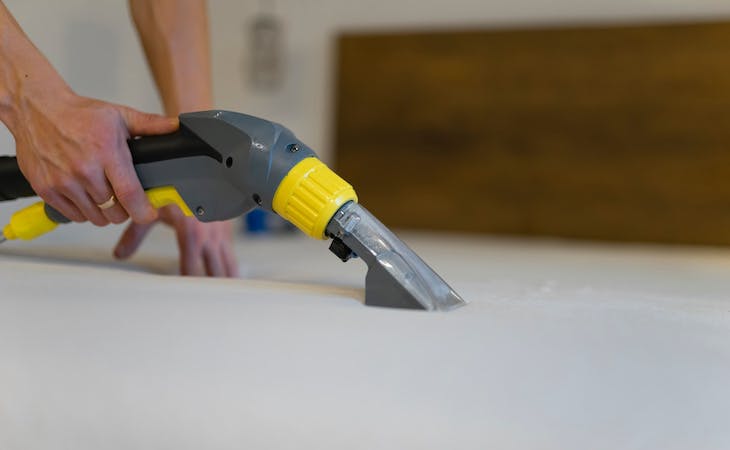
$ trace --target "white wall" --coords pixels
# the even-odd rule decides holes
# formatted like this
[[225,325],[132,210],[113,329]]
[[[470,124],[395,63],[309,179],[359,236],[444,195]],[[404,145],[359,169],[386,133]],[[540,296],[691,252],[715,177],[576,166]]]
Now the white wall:
[[[358,1],[332,0],[274,0],[277,13],[285,25],[285,49],[286,75],[281,89],[273,93],[255,91],[246,81],[244,68],[248,59],[247,33],[251,20],[259,11],[263,0],[210,0],[215,93],[217,107],[247,112],[276,120],[286,125],[319,152],[325,160],[331,160],[331,125],[333,45],[336,33],[341,30],[491,26],[567,23],[705,19],[730,18],[730,2],[719,0],[528,0],[521,1],[469,0],[429,1],[425,0],[380,0]],[[77,92],[151,111],[160,111],[159,101],[144,60],[143,54],[130,21],[125,0],[4,0],[6,4],[30,37]],[[0,155],[15,153],[12,137],[0,124]],[[5,223],[11,213],[29,201],[0,203],[0,224]],[[89,233],[90,227],[76,226],[74,233]],[[373,82],[378,83],[377,73],[373,73]]]
[[[407,28],[432,28],[480,26],[498,26],[538,24],[597,22],[618,22],[650,20],[686,20],[691,18],[716,19],[722,16],[730,18],[730,2],[719,0],[527,0],[506,1],[486,0],[380,0],[358,1],[334,0],[276,0],[276,9],[286,25],[287,61],[287,79],[282,91],[274,95],[252,92],[241,84],[240,56],[243,45],[243,26],[259,8],[260,0],[212,0],[213,35],[216,49],[215,74],[219,104],[224,107],[242,109],[283,122],[327,158],[331,157],[330,152],[333,97],[333,56],[335,34],[342,30],[361,30]],[[373,73],[373,82],[377,84],[377,73]]]
[[[126,2],[118,1],[66,0],[57,2],[48,0],[6,0],[5,3],[28,35],[75,90],[81,94],[132,105],[142,109],[160,110],[154,87],[145,65],[143,53],[138,43],[127,11]],[[4,129],[0,141],[0,154],[14,153],[11,136]]]
[[[451,0],[447,1],[399,0],[346,1],[342,0],[277,0],[274,7],[285,26],[285,48],[286,76],[281,89],[272,93],[254,91],[246,81],[244,68],[248,57],[247,34],[252,17],[260,11],[262,0],[210,0],[215,92],[218,107],[243,111],[270,118],[285,124],[326,158],[330,159],[333,43],[336,31],[354,29],[487,26],[504,26],[512,24],[645,21],[659,19],[685,20],[692,18],[717,19],[730,16],[730,2],[723,0],[534,0],[503,2],[492,0]],[[5,0],[7,5],[32,39],[78,92],[152,111],[160,111],[159,103],[128,15],[126,0]],[[12,153],[12,140],[7,132],[0,135],[0,154]],[[377,74],[373,73],[373,82],[377,82]]]

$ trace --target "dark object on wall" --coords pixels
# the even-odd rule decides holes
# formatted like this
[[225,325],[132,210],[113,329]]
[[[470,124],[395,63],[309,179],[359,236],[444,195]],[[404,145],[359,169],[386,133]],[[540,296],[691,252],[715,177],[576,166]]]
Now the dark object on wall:
[[345,34],[338,39],[336,153],[337,170],[357,187],[361,199],[389,225],[411,228],[707,244],[730,244],[730,23],[381,34]]

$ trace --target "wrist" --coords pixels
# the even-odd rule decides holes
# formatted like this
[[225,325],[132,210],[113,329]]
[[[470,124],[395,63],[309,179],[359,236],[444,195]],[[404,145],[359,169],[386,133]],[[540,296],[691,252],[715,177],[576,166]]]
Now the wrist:
[[55,70],[44,56],[28,39],[1,3],[0,4],[0,120],[10,127],[22,120],[23,111],[25,107],[34,104],[45,110],[56,100],[62,99],[73,94],[70,88]]
[[72,101],[77,96],[60,76],[53,69],[46,61],[47,68],[40,65],[6,67],[3,74],[3,88],[0,94],[0,120],[7,125],[11,132],[19,125],[28,119],[28,115],[39,110],[49,114],[58,109],[58,105],[62,105]]
[[188,92],[181,96],[173,98],[169,98],[170,96],[163,101],[164,107],[165,115],[175,117],[182,113],[209,110],[214,109],[212,99],[205,95],[194,95],[195,93]]

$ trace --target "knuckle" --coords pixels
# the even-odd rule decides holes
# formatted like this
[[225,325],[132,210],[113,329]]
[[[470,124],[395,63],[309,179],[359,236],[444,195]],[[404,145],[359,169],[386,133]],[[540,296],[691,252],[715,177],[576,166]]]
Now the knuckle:
[[75,210],[71,209],[66,209],[65,211],[61,211],[66,217],[74,222],[78,223],[82,223],[87,221],[87,218],[81,213]]
[[65,192],[69,192],[73,190],[74,186],[76,185],[76,181],[71,177],[66,176],[62,176],[52,180],[50,188],[55,191]]
[[38,186],[34,187],[34,191],[42,198],[47,201],[54,199],[56,191],[48,184],[38,185]]
[[95,225],[98,226],[103,226],[108,225],[109,222],[105,219],[96,215],[90,215],[92,216],[88,217],[89,221]]
[[119,212],[121,213],[115,214],[110,218],[111,222],[115,224],[120,224],[126,221],[126,220],[128,216],[124,213]]
[[127,205],[137,200],[139,191],[133,187],[128,185],[118,186],[115,190],[115,195],[119,201],[123,204]]
[[91,179],[94,175],[97,169],[97,165],[91,161],[84,161],[76,164],[74,168],[73,172],[75,176],[82,179],[87,180]]
[[96,119],[97,123],[106,119],[111,119],[115,111],[113,107],[109,104],[105,102],[92,99],[88,99],[89,101],[87,106],[89,111],[92,116]]
[[135,216],[132,216],[133,220],[137,223],[145,225],[153,223],[156,219],[157,216],[153,212],[149,214],[143,212]]

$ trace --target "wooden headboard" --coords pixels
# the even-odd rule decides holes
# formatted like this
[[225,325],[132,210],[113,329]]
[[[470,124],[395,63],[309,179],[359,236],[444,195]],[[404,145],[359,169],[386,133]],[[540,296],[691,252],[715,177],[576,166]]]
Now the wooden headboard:
[[336,113],[336,164],[338,172],[355,186],[362,202],[389,226],[412,228],[704,244],[730,244],[730,26],[730,22],[700,24],[408,33],[344,34],[338,38]]

